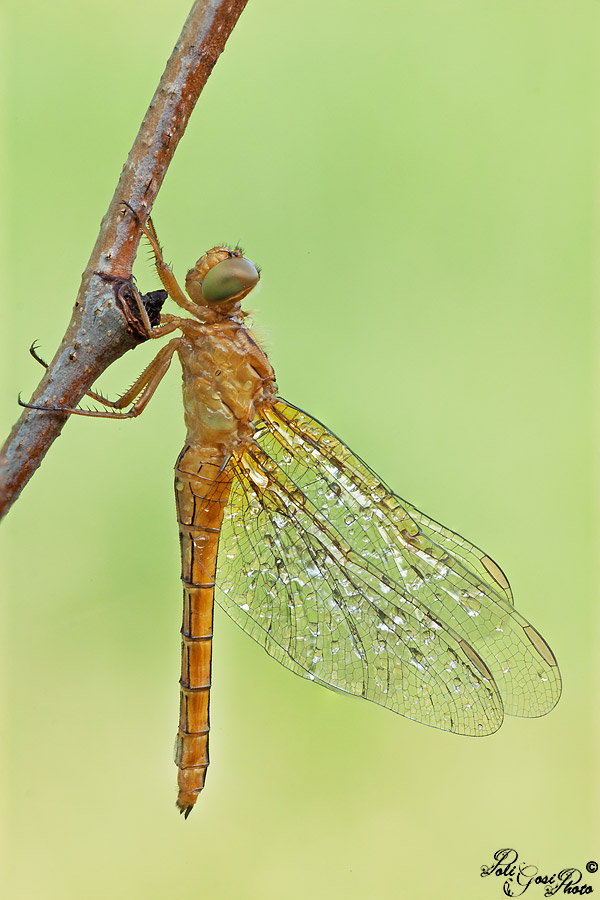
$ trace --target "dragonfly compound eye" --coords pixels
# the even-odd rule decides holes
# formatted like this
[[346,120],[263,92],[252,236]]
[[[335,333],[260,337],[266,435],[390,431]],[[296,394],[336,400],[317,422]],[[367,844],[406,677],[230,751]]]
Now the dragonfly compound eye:
[[260,277],[256,266],[248,259],[241,257],[231,257],[220,262],[211,268],[206,275],[202,283],[202,295],[209,305],[235,300],[239,300],[255,287]]

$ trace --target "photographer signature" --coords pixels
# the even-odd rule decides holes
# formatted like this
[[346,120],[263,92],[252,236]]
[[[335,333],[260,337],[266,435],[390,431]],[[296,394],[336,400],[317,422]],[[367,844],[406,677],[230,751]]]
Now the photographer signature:
[[[520,862],[517,850],[506,848],[495,851],[492,864],[481,866],[481,877],[493,875],[503,879],[503,893],[510,897],[518,897],[523,895],[531,885],[536,885],[544,888],[544,896],[549,897],[561,894],[579,896],[593,893],[593,887],[583,881],[584,873],[579,869],[574,867],[566,868],[552,874],[541,873],[537,866]],[[594,874],[598,869],[598,863],[590,859],[586,866],[587,872]]]

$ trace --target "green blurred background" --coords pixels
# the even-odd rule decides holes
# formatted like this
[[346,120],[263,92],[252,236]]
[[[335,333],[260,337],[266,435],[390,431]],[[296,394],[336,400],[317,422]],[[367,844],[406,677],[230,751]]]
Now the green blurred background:
[[[519,608],[546,637],[557,654],[566,686],[556,711],[541,720],[508,719],[497,734],[481,741],[444,734],[303,682],[282,669],[219,612],[216,622],[210,770],[206,790],[187,823],[176,813],[172,749],[177,722],[180,606],[178,543],[170,474],[184,435],[178,371],[174,365],[144,417],[132,423],[72,419],[2,527],[3,823],[6,857],[0,892],[6,898],[181,898],[500,898],[501,883],[478,874],[499,847],[512,847],[544,873],[584,864],[600,854],[595,826],[597,749],[596,485],[593,477],[596,317],[591,295],[597,283],[598,44],[600,4],[587,0],[370,0],[305,0],[301,3],[250,0],[198,104],[153,211],[166,254],[179,275],[212,243],[239,240],[264,272],[254,303],[283,395],[325,421],[407,499],[485,548],[508,571]],[[79,279],[133,139],[191,1],[5,2],[1,13],[3,78],[1,400],[3,433],[17,417],[16,394],[30,395],[41,373],[26,351],[35,338],[50,358],[68,322]],[[111,395],[129,385],[156,348],[144,346],[120,361],[99,383]],[[134,270],[144,291],[159,286],[144,252]]]

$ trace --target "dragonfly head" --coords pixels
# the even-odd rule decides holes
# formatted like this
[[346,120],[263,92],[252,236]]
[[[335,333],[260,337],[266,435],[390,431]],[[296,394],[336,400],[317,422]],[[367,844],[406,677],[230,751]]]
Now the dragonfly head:
[[233,314],[239,307],[241,301],[256,285],[260,277],[258,269],[249,259],[245,258],[239,248],[232,250],[223,246],[217,246],[206,252],[186,274],[186,289],[192,301],[200,306],[212,308],[226,315]]

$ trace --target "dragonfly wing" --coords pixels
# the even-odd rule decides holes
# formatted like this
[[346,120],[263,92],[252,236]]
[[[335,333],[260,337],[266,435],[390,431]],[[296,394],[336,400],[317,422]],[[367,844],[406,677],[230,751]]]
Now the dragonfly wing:
[[231,461],[235,476],[223,524],[218,561],[219,601],[233,619],[283,665],[312,681],[371,700],[418,721],[455,732],[480,736],[495,731],[503,717],[501,693],[509,698],[509,712],[541,716],[557,702],[560,682],[555,662],[546,643],[511,607],[510,589],[499,568],[472,545],[427,518],[394,495],[363,462],[319,422],[281,399],[261,413],[254,444]]
[[560,697],[562,686],[559,669],[551,648],[535,628],[514,608],[512,594],[507,578],[493,559],[468,541],[422,513],[408,502],[396,498],[404,507],[419,529],[420,573],[423,579],[422,592],[435,607],[443,606],[445,621],[450,620],[487,662],[501,693],[505,714],[533,717],[544,715],[553,709]]

